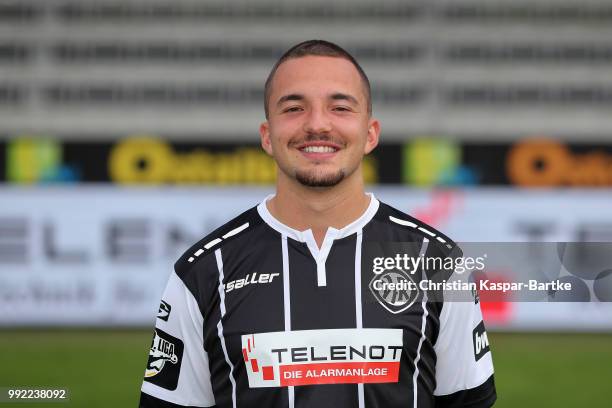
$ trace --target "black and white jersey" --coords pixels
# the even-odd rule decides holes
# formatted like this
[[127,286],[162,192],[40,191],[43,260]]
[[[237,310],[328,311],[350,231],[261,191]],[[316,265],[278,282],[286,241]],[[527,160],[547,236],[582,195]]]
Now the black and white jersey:
[[321,246],[317,246],[311,230],[297,231],[281,223],[270,214],[264,201],[213,232],[191,248],[177,261],[162,298],[142,388],[140,407],[360,407],[490,407],[496,399],[491,355],[477,298],[470,302],[431,301],[427,291],[404,287],[400,271],[374,269],[376,250],[383,243],[399,243],[413,247],[416,256],[446,254],[456,245],[450,239],[427,225],[371,197],[370,205],[361,217],[342,229],[329,228]]

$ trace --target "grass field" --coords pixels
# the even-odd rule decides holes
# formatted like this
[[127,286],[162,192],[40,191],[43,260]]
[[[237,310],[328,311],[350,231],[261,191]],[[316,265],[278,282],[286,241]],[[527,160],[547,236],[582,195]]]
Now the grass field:
[[[71,401],[64,403],[0,403],[0,408],[25,407],[136,407],[150,340],[150,331],[132,330],[113,331],[95,330],[56,330],[46,331],[24,330],[0,330],[0,387],[20,387],[69,388]],[[612,334],[511,334],[489,333],[494,358],[498,396],[497,407],[612,407]]]

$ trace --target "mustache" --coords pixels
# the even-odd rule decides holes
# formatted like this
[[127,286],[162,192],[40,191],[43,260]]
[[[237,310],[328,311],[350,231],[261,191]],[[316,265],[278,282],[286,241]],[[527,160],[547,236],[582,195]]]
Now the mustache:
[[344,147],[346,146],[346,142],[343,140],[332,136],[327,134],[308,134],[301,137],[297,137],[289,141],[288,145],[292,147],[294,146],[298,146],[303,144],[307,142],[327,142],[332,143],[339,146]]

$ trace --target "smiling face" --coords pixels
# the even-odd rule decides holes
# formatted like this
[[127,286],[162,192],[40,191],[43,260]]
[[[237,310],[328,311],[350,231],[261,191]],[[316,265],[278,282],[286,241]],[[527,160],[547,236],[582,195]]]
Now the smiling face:
[[278,176],[293,180],[310,187],[331,187],[350,177],[361,177],[361,160],[378,144],[379,122],[370,117],[364,85],[358,72],[351,62],[343,58],[322,56],[307,56],[287,60],[278,67],[272,82],[269,103],[269,119],[259,127],[263,149],[274,158],[280,170]]

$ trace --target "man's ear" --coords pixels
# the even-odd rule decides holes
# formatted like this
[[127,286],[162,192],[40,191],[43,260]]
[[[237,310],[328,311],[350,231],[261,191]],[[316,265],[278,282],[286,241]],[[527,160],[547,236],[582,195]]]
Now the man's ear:
[[380,124],[378,120],[373,118],[369,120],[367,137],[365,146],[364,151],[365,154],[369,154],[379,143],[380,130]]
[[271,157],[273,152],[271,140],[270,138],[269,123],[270,122],[266,121],[261,124],[259,128],[261,142],[262,149],[268,153]]

